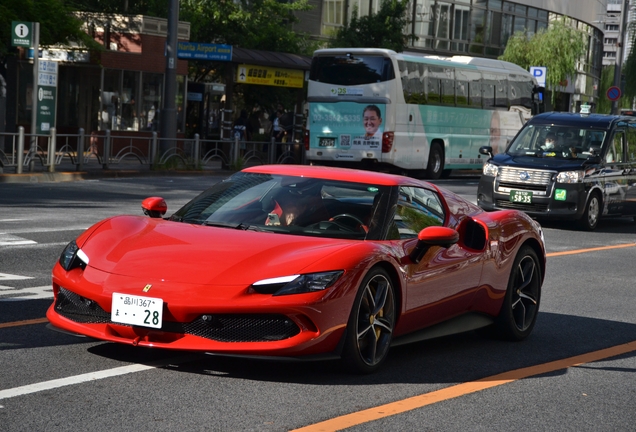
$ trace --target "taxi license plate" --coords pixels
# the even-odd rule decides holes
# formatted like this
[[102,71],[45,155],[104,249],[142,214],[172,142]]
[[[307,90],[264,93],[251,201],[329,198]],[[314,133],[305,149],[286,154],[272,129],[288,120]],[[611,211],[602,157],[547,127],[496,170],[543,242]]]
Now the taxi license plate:
[[126,324],[146,327],[161,328],[162,324],[163,300],[159,298],[154,298],[118,293],[113,293],[112,302],[111,321]]
[[335,138],[319,138],[319,147],[335,147]]
[[533,193],[532,191],[523,191],[514,190],[510,191],[510,200],[511,202],[520,203],[525,203],[529,204],[532,203],[532,199]]

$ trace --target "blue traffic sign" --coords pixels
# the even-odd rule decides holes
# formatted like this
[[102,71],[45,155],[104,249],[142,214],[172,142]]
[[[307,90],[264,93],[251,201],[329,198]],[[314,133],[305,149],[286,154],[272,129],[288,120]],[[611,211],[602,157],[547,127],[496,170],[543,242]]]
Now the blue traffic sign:
[[612,101],[617,101],[621,96],[621,90],[618,86],[613,86],[608,89],[606,94],[609,100]]

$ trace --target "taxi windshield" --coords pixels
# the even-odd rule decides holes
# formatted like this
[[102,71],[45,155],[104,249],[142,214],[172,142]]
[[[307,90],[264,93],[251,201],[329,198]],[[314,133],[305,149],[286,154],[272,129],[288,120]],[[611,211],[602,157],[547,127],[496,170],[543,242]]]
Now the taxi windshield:
[[550,157],[572,159],[586,159],[591,156],[599,154],[607,131],[583,127],[551,125],[530,125],[523,129],[507,149],[506,153],[513,156]]

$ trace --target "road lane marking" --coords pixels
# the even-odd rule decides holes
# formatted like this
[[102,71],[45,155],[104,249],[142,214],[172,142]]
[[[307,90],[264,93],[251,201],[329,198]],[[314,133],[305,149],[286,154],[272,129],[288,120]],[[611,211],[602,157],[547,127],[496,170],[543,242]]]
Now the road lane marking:
[[[7,287],[1,287],[2,291],[0,293],[0,302],[7,301],[18,301],[38,299],[53,299],[52,285],[45,285],[45,286],[22,288],[13,288],[12,292],[8,292]],[[3,297],[8,294],[12,294],[12,297]]]
[[622,244],[606,246],[590,248],[583,249],[571,250],[559,252],[553,252],[545,254],[547,257],[551,257],[569,255],[585,253],[615,249],[623,248],[636,247],[636,243],[628,243],[626,244]]
[[48,323],[48,319],[46,318],[38,318],[36,319],[35,319],[19,321],[3,323],[0,323],[0,329],[20,326],[37,324]]
[[0,273],[0,281],[16,280],[20,280],[33,279],[33,277],[32,277],[17,275],[10,274]]
[[636,340],[628,343],[564,359],[519,369],[480,379],[475,381],[464,383],[368,409],[341,416],[293,430],[292,432],[303,432],[336,431],[388,417],[427,406],[433,404],[498,386],[533,376],[544,374],[620,355],[631,352],[636,351]]
[[0,390],[0,400],[39,392],[77,384],[128,374],[164,367],[174,364],[184,363],[199,358],[198,356],[189,353],[188,355],[150,362],[146,364],[135,364],[94,372],[77,375],[64,378],[41,382],[4,390]]

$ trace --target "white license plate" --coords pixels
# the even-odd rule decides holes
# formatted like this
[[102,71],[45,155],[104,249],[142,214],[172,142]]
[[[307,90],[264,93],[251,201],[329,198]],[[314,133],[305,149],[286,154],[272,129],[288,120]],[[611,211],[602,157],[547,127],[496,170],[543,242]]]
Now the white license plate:
[[525,191],[511,190],[510,193],[510,201],[512,202],[521,203],[525,203],[529,204],[532,203],[533,192],[531,191]]
[[335,138],[319,138],[319,147],[334,147],[335,145]]
[[159,298],[154,298],[118,293],[113,293],[112,302],[111,321],[126,324],[146,327],[161,328],[162,324],[163,300]]

